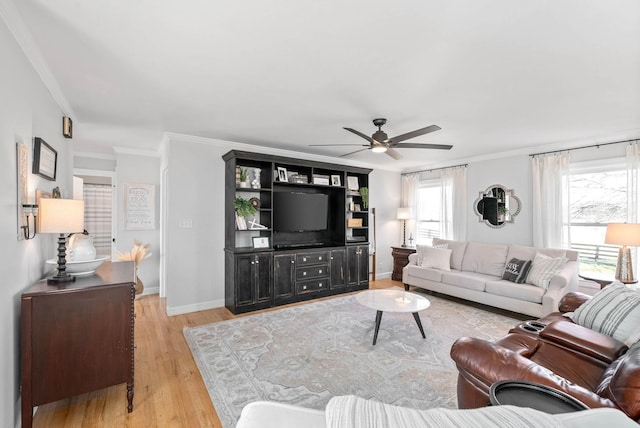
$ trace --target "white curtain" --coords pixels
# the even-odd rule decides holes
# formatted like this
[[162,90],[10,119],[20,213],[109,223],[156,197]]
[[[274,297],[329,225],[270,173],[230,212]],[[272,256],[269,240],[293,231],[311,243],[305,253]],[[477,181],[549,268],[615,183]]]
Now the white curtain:
[[570,155],[566,153],[556,153],[558,154],[541,155],[532,157],[533,203],[533,245],[537,247],[556,248],[569,248],[570,244],[569,227],[570,214],[569,205],[570,196],[569,189],[569,175]]
[[463,241],[467,239],[467,166],[459,166],[461,167],[448,168],[441,171],[441,177],[442,199],[441,207],[442,209],[440,225],[440,236],[446,239],[459,240]]
[[413,213],[414,218],[406,222],[406,238],[413,237],[415,243],[417,236],[417,223],[415,220],[417,213],[417,200],[419,181],[419,174],[415,173],[413,174],[407,174],[402,176],[402,185],[401,206],[411,208]]
[[[627,172],[627,223],[640,223],[640,141],[629,144],[626,148]],[[638,252],[635,247],[631,247],[632,261],[632,266],[639,266],[638,261]]]

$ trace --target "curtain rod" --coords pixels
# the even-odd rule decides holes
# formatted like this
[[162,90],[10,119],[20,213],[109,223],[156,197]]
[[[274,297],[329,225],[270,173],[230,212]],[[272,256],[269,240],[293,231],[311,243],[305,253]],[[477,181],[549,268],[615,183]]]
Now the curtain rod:
[[636,139],[632,139],[614,142],[595,144],[584,146],[572,148],[551,151],[532,154],[528,155],[531,157],[548,154],[558,153],[566,151],[570,151],[595,147],[598,148],[602,146],[617,144],[626,143],[631,142],[638,141],[637,137]]
[[465,167],[469,165],[465,163],[466,164],[461,164],[452,166],[437,168],[425,170],[416,171],[404,173],[400,174],[403,176],[405,175],[416,174],[424,172],[429,172],[447,169],[461,167]]

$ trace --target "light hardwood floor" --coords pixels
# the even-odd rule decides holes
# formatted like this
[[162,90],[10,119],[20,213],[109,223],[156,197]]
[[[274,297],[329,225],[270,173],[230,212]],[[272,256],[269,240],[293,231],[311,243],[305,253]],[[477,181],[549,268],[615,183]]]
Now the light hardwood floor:
[[[220,308],[168,317],[165,310],[165,299],[151,294],[135,301],[136,320],[135,327],[135,382],[134,411],[129,414],[126,410],[126,388],[124,384],[41,406],[36,413],[33,426],[37,428],[85,427],[222,427],[183,335],[184,328],[222,321],[237,317],[224,308]],[[371,288],[386,288],[392,286],[402,286],[401,282],[384,279],[369,283]]]

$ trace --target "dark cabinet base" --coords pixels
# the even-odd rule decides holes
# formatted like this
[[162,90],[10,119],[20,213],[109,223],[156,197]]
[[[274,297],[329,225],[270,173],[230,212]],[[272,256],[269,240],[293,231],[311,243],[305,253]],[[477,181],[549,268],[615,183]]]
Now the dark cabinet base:
[[354,291],[368,288],[368,257],[366,245],[341,247],[319,248],[295,251],[270,251],[242,253],[228,251],[226,255],[227,272],[235,272],[234,276],[225,276],[225,305],[232,313],[237,314]]

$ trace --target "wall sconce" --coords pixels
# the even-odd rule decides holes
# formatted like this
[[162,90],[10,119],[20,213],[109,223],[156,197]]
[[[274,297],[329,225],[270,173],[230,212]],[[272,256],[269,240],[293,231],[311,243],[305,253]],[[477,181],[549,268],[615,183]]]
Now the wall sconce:
[[65,138],[72,138],[72,119],[69,117],[63,117],[63,120],[62,133]]
[[84,201],[80,200],[51,198],[53,199],[41,199],[40,229],[40,233],[58,233],[57,274],[47,280],[48,283],[61,283],[74,281],[76,277],[69,275],[66,271],[66,241],[65,234],[84,231]]
[[[37,223],[38,209],[38,205],[34,204],[23,204],[22,206],[24,214],[26,218],[26,225],[20,227],[23,231],[24,237],[25,240],[29,240],[34,238],[37,232]],[[33,216],[33,227],[31,232],[29,220],[30,216]]]
[[401,246],[403,247],[407,247],[406,242],[406,220],[411,219],[413,214],[412,212],[412,208],[408,207],[402,207],[397,209],[397,219],[402,220],[403,220],[403,241]]
[[615,278],[621,282],[627,284],[636,283],[637,281],[634,277],[630,250],[627,246],[640,246],[640,224],[614,223],[608,223],[605,238],[605,244],[621,245],[617,262]]

